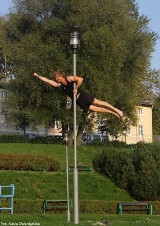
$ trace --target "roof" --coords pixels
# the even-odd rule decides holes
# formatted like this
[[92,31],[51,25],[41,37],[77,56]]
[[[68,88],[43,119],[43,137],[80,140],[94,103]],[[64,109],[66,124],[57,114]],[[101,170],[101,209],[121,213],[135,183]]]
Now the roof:
[[153,103],[150,101],[143,101],[139,103],[139,106],[152,107],[153,107]]

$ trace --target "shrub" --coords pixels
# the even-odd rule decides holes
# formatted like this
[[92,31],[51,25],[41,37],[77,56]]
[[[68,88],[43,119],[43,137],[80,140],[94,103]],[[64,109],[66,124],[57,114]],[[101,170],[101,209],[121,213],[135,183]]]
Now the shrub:
[[29,141],[27,137],[23,135],[10,135],[2,134],[4,135],[0,135],[0,143],[27,143]]
[[116,212],[117,206],[117,202],[112,201],[108,202],[105,200],[80,200],[80,208],[79,208],[81,213],[85,213],[100,214],[105,214],[103,213],[111,214],[115,214]]
[[0,170],[20,170],[43,171],[59,171],[60,169],[60,162],[52,158],[35,156],[29,155],[22,155],[4,154],[0,154]]
[[127,151],[115,151],[118,149],[109,149],[111,150],[104,151],[100,154],[97,155],[93,160],[93,165],[95,170],[99,172],[104,174],[111,179],[121,187],[124,188],[128,189],[129,188],[134,176],[134,169],[131,158],[131,154]]
[[118,149],[112,149],[104,151],[96,156],[93,160],[93,165],[95,170],[99,172],[104,174],[112,180],[119,186],[126,189],[130,194],[134,198],[138,200],[155,200],[159,199],[160,195],[160,144],[147,144],[140,142],[132,152],[129,152],[127,148],[125,151],[118,151]]
[[96,146],[107,147],[105,146],[113,147],[117,147],[126,148],[127,146],[125,142],[116,140],[112,141],[105,140],[105,141],[94,140],[94,141],[89,142],[85,145],[90,146]]
[[151,200],[157,200],[158,197],[159,183],[157,180],[157,173],[153,171],[152,174],[151,174],[147,176],[143,174],[137,175],[136,176],[135,180],[133,182],[132,187],[132,191],[130,191],[130,192],[135,199],[143,201],[142,200],[150,201]]
[[127,147],[126,143],[122,141],[114,140],[109,142],[108,141],[108,146],[118,147],[125,148]]
[[33,139],[29,139],[28,135],[9,134],[2,134],[4,135],[0,135],[0,143],[28,143],[45,144],[61,144],[63,143],[62,138],[61,136],[56,136],[58,137],[52,136],[45,136],[47,137],[38,136]]
[[47,137],[35,137],[35,138],[30,140],[29,142],[31,143],[42,144],[62,144],[63,142],[61,138],[62,137],[58,138],[53,136],[54,137],[49,137],[45,136]]
[[156,200],[158,197],[160,193],[160,175],[159,171],[160,167],[160,145],[147,144],[143,144],[139,146],[138,146],[133,152],[132,160],[134,165],[135,171],[135,178],[133,181],[132,190],[131,192],[133,196],[140,200]]
[[43,212],[43,200],[33,200],[21,199],[17,200],[19,199],[14,199],[14,213],[17,214],[42,214]]

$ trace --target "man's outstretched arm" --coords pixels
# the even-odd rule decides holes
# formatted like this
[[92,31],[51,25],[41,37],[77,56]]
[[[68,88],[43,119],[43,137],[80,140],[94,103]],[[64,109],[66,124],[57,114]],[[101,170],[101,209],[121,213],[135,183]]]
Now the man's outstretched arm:
[[54,87],[59,87],[62,86],[58,83],[45,77],[38,75],[40,74],[34,73],[33,75],[38,78],[42,81],[51,85]]

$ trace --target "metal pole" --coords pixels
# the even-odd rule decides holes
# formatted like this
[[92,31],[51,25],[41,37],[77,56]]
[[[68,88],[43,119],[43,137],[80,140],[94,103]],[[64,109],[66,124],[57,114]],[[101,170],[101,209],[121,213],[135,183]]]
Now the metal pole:
[[69,223],[70,221],[70,206],[69,191],[69,179],[68,164],[68,144],[66,144],[66,166],[67,180],[67,208],[68,206],[67,211],[67,217]]
[[[74,224],[78,224],[79,222],[79,216],[78,199],[78,178],[77,161],[77,148],[76,137],[77,133],[76,122],[76,95],[74,92],[74,96],[73,100],[74,99],[73,103],[74,115],[74,168],[73,172],[74,180]],[[73,54],[73,75],[76,76],[76,51],[74,51]]]
[[7,74],[7,63],[6,54],[5,56],[5,63],[4,67],[5,71],[5,77]]

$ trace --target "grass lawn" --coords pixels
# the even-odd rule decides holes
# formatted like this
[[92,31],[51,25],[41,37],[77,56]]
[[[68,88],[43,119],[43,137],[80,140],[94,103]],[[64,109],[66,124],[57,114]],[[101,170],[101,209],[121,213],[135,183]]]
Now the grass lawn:
[[[66,173],[64,172],[51,173],[45,172],[35,172],[27,171],[29,172],[21,171],[0,171],[0,181],[1,185],[15,184],[15,198],[18,199],[66,199]],[[118,201],[132,201],[133,199],[129,196],[125,190],[119,188],[107,178],[95,172],[88,172],[84,173],[79,173],[79,199],[97,200]],[[69,173],[70,195],[72,198],[73,194],[73,173]]]
[[[20,143],[0,143],[0,153],[5,153],[19,155],[27,154],[28,155],[34,155],[52,157],[60,161],[61,163],[61,170],[63,171],[65,170],[66,162],[66,150],[64,145],[48,144],[40,144]],[[92,166],[92,161],[95,156],[97,153],[101,153],[104,149],[111,149],[112,147],[89,146],[82,145],[77,147],[77,165],[83,165]],[[74,161],[74,150],[72,145],[68,147],[69,165],[73,165]],[[124,149],[119,148],[120,152],[121,150],[123,151]],[[130,149],[127,150],[130,151]]]
[[[43,144],[11,144],[0,144],[0,153],[8,153],[18,155],[25,155],[23,154],[32,155],[53,157],[61,162],[61,172],[41,172],[0,170],[0,184],[2,185],[15,184],[15,199],[27,199],[31,200],[38,199],[66,199],[66,174],[65,170],[66,166],[65,151],[65,146],[61,145]],[[119,188],[106,177],[93,171],[94,172],[83,172],[79,173],[79,200],[95,200],[120,201],[134,201],[125,190]],[[104,220],[108,221],[110,226],[153,226],[160,225],[160,216],[138,215],[129,215],[129,214],[118,216],[119,215],[95,214],[80,214],[79,218],[80,220],[78,225],[82,226],[97,225],[103,225]],[[28,225],[32,226],[36,225],[45,226],[65,226],[74,225],[73,214],[71,214],[71,223],[67,223],[67,214],[62,214],[30,215],[28,214],[0,214],[0,226],[18,225]],[[85,165],[92,166],[92,160],[97,153],[103,151],[104,147],[96,147],[82,146],[77,148],[77,161],[78,165]],[[69,174],[70,194],[70,198],[73,199],[73,174],[71,171]],[[74,154],[73,147],[69,147],[69,165],[73,165],[73,158]]]
[[[61,163],[61,168],[63,172],[65,170],[66,162],[66,150],[64,145],[43,144],[38,144],[22,143],[0,143],[0,153],[4,153],[20,155],[26,154],[42,156],[52,157],[60,161]],[[77,164],[80,165],[85,165],[92,166],[92,161],[95,155],[103,150],[101,147],[100,147],[78,146],[80,147],[77,147]],[[72,146],[68,146],[69,165],[73,165],[74,159],[74,151]]]
[[[120,215],[122,216],[114,215],[97,215],[81,214],[79,217],[79,224],[77,225],[83,226],[100,225],[104,225],[103,222],[107,220],[109,226],[155,226],[160,224],[160,216],[135,215]],[[16,215],[1,215],[0,218],[0,225],[6,225],[4,226],[15,225],[28,225],[32,226],[36,225],[43,226],[67,226],[74,225],[73,215],[72,217],[71,215],[71,223],[67,223],[67,216],[65,215],[58,214],[54,215],[48,214],[50,215],[18,215],[14,214]]]
[[[8,153],[18,155],[22,155],[27,154],[39,156],[40,155],[46,156],[53,157],[61,162],[62,167],[62,172],[42,172],[20,171],[0,170],[0,185],[15,184],[15,199],[66,199],[66,165],[65,146],[63,145],[44,144],[12,143],[0,143],[0,153]],[[109,179],[104,176],[97,173],[93,171],[94,172],[80,172],[78,177],[79,181],[79,199],[97,200],[118,201],[131,201],[133,200],[128,194],[125,190],[119,188]],[[78,165],[85,165],[92,166],[92,161],[95,155],[104,149],[100,147],[81,146],[77,148],[78,161]],[[73,194],[73,173],[71,171],[69,174],[70,196],[72,200]],[[69,147],[69,165],[73,165],[73,147]]]

